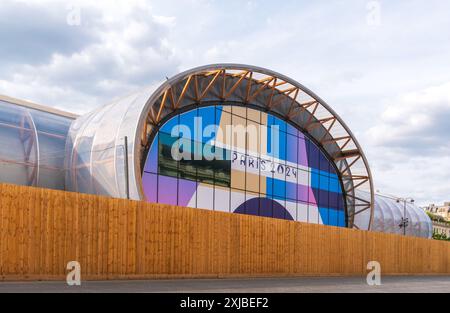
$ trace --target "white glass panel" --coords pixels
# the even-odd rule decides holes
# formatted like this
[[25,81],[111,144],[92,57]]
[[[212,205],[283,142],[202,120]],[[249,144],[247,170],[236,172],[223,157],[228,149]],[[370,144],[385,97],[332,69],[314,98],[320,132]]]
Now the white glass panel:
[[318,208],[319,207],[309,204],[308,209],[308,222],[314,224],[323,224],[323,222],[320,216]]
[[302,222],[308,222],[308,204],[299,202],[297,204],[297,221]]
[[225,212],[230,213],[230,190],[231,189],[223,187],[217,186],[215,188],[215,192],[214,199],[215,203],[214,207],[215,211]]
[[201,183],[197,189],[197,208],[202,209],[214,210],[214,187],[208,185],[202,184]]

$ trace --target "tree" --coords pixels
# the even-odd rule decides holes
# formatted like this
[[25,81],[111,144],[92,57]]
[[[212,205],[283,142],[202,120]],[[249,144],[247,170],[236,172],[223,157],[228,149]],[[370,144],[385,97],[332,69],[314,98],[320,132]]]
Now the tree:
[[442,234],[442,233],[435,232],[433,235],[433,239],[437,240],[450,241],[450,237],[449,239],[446,234]]

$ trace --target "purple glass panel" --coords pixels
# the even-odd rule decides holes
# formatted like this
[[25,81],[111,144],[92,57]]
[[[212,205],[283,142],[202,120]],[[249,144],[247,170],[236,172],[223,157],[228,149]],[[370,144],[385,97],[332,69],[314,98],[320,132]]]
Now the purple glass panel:
[[158,135],[155,139],[148,154],[147,160],[145,164],[145,168],[144,171],[147,172],[153,173],[157,173],[158,167]]
[[298,164],[306,167],[310,166],[308,164],[307,146],[306,142],[308,142],[303,138],[299,138],[298,141]]
[[158,202],[157,201],[157,175],[153,174],[145,173],[144,171],[143,176],[143,188],[144,194],[146,198],[146,201],[154,203]]
[[297,155],[298,157],[298,147],[297,149],[298,143],[299,141],[297,137],[287,134],[287,142],[286,147],[287,153],[286,157],[287,157],[286,161],[289,162],[296,164],[297,164],[298,160]]
[[158,195],[158,202],[161,203],[172,205],[177,205],[177,199],[178,183],[176,178],[174,178],[163,176],[159,176]]
[[199,184],[193,181],[186,180],[180,179],[179,182],[179,194],[178,205],[181,206],[188,206],[188,204],[192,202],[193,198],[195,195],[197,188]]

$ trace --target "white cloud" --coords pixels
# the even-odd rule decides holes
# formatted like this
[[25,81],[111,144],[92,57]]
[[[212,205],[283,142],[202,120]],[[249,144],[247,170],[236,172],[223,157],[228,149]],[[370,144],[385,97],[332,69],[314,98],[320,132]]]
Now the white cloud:
[[[142,1],[135,1],[135,5],[119,1],[117,5],[100,7],[96,4],[84,3],[81,7],[82,21],[80,26],[67,27],[64,23],[65,19],[55,19],[45,28],[48,36],[52,37],[52,33],[60,33],[62,27],[68,40],[78,40],[79,32],[72,32],[80,28],[85,29],[84,33],[88,31],[92,40],[88,43],[65,53],[57,49],[48,52],[47,62],[35,65],[33,54],[17,63],[11,65],[11,71],[0,76],[0,92],[20,98],[25,98],[55,106],[62,107],[70,111],[85,112],[112,99],[158,81],[162,81],[164,76],[175,73],[180,61],[174,56],[172,44],[167,38],[169,31],[174,25],[176,18],[152,15],[151,7]],[[63,8],[61,13],[67,13]]]
[[170,16],[153,16],[154,21],[162,25],[172,28],[176,26],[176,17]]
[[450,195],[450,82],[407,93],[387,102],[384,112],[374,121],[375,125],[366,132],[363,137],[365,142],[369,144],[368,152],[377,187],[383,192],[395,193],[402,196],[414,196],[419,204],[439,203],[448,200]]
[[394,153],[388,149],[377,149],[375,153],[379,154],[376,158],[372,158],[371,167],[374,177],[376,189],[379,189],[383,193],[391,194],[403,197],[413,197],[419,205],[424,206],[433,203],[441,203],[449,200],[450,188],[450,156],[437,156],[433,157],[411,156],[407,154],[402,154]]
[[425,89],[405,94],[389,102],[379,121],[368,131],[369,139],[375,145],[392,149],[403,151],[411,156],[420,155],[431,153],[435,155],[440,154],[450,155],[450,81],[436,86],[425,88]]

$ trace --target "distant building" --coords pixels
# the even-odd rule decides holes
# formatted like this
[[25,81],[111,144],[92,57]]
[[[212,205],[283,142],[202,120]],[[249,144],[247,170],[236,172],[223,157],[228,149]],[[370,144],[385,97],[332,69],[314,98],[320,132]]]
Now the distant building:
[[441,217],[445,220],[448,221],[450,221],[450,202],[445,202],[443,206],[437,206],[434,204],[429,205],[425,210],[430,213]]
[[450,238],[450,223],[433,221],[433,234],[435,234],[446,235],[447,238]]

